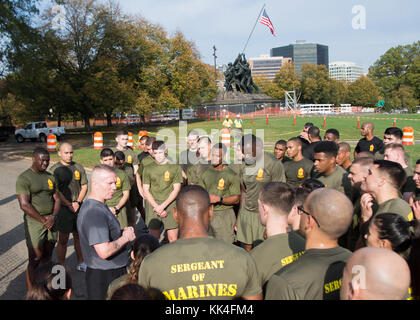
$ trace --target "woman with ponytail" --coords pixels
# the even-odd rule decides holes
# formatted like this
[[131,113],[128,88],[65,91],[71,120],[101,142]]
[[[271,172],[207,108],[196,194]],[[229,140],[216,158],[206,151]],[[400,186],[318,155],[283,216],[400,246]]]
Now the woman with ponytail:
[[25,300],[70,300],[72,292],[72,281],[70,273],[64,265],[50,261],[46,263],[39,265],[34,274],[34,281],[30,289],[25,296]]
[[109,286],[107,296],[108,301],[115,291],[117,289],[128,283],[138,283],[138,274],[140,266],[144,258],[145,257],[159,247],[159,243],[158,239],[154,236],[149,234],[143,234],[136,238],[132,248],[131,255],[132,262],[129,267],[128,274],[122,276],[114,280]]

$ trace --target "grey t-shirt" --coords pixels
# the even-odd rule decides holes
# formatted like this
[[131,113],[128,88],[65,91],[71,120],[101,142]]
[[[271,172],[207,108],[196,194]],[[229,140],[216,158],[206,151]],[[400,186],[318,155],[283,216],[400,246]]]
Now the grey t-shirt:
[[92,199],[86,199],[83,203],[80,209],[77,221],[77,228],[79,235],[81,248],[83,253],[84,261],[88,267],[92,269],[109,270],[124,267],[127,265],[129,256],[128,245],[124,246],[122,249],[112,256],[106,259],[100,258],[93,246],[96,244],[104,243],[114,241],[121,237],[121,231],[119,222],[105,204],[99,201]]

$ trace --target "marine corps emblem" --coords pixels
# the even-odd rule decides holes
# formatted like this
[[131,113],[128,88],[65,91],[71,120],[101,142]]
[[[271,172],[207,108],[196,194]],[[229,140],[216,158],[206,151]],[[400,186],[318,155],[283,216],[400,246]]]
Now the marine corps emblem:
[[121,181],[119,177],[117,177],[116,187],[119,188],[121,187]]
[[225,179],[221,178],[218,183],[218,185],[217,189],[220,190],[224,190],[224,180]]
[[258,170],[258,173],[256,179],[257,180],[259,181],[263,179],[264,170],[261,168]]
[[369,151],[372,152],[374,151],[374,145],[370,145]]
[[298,174],[297,177],[301,179],[302,178],[304,178],[304,172],[303,168],[301,168],[298,170]]
[[164,176],[164,181],[169,182],[170,180],[170,175],[169,171],[165,171]]
[[132,164],[132,160],[133,162],[132,157],[131,155],[130,155],[128,155],[127,159],[127,163]]
[[75,179],[76,180],[80,180],[80,174],[76,169],[74,173]]
[[48,179],[47,183],[48,181],[49,190],[53,190],[54,186],[54,185],[52,181],[53,180]]

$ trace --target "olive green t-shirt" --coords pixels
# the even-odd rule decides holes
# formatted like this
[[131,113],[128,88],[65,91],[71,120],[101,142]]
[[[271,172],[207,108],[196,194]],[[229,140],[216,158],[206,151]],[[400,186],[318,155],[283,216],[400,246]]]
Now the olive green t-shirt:
[[208,168],[212,166],[209,161],[209,163],[208,164],[200,163],[195,164],[188,167],[186,174],[187,174],[188,184],[191,184],[198,185],[200,181],[201,176]]
[[409,221],[413,220],[414,216],[411,208],[409,204],[402,199],[400,198],[396,198],[389,200],[382,203],[378,205],[378,209],[373,213],[376,215],[382,213],[393,213],[401,215],[404,218]]
[[329,249],[310,249],[302,256],[299,259],[283,268],[272,276],[267,283],[266,296],[266,300],[339,300],[340,296],[341,280],[344,268],[347,261],[351,254],[350,251],[341,247],[336,247]]
[[88,184],[87,176],[84,168],[80,164],[73,162],[68,166],[64,165],[60,162],[58,162],[52,166],[49,171],[53,174],[56,180],[58,189],[68,201],[73,202],[77,201],[82,186]]
[[108,207],[112,207],[118,204],[121,199],[123,196],[123,191],[131,190],[131,188],[129,180],[127,175],[123,170],[116,168],[117,181],[116,185],[116,189],[113,196],[111,200],[106,200],[106,204]]
[[283,163],[286,179],[286,183],[294,187],[298,187],[301,183],[310,178],[314,163],[310,159],[304,158],[299,161],[295,161],[291,160]]
[[240,174],[241,182],[245,190],[245,201],[243,205],[246,210],[253,212],[258,212],[258,197],[263,183],[270,182],[286,182],[283,163],[270,154],[264,151],[264,159],[263,163],[256,162],[256,164],[243,166]]
[[17,179],[16,184],[16,195],[30,195],[30,203],[40,215],[49,215],[53,213],[54,205],[54,200],[53,196],[56,191],[57,186],[55,177],[50,173],[46,171],[41,173],[36,173],[32,169],[28,169],[20,174]]
[[[238,177],[228,166],[221,170],[215,170],[213,166],[210,166],[201,176],[199,185],[203,187],[210,194],[219,196],[224,197],[236,196],[241,194],[240,187],[240,181]],[[218,204],[214,206],[214,210],[217,211],[229,209],[233,207],[232,205]]]
[[140,175],[143,180],[144,168],[147,166],[155,162],[153,157],[149,154],[143,159],[139,165],[138,172]]
[[233,169],[231,170],[234,171],[239,177],[241,173],[241,172],[245,165],[244,163],[231,163],[230,165],[229,163],[229,168]]
[[333,173],[327,176],[324,174],[315,172],[313,177],[323,183],[324,183],[325,187],[334,189],[344,193],[351,199],[351,185],[348,176],[347,172],[341,167],[337,165]]
[[244,296],[255,296],[261,293],[261,289],[257,275],[257,269],[254,261],[250,255],[241,248],[211,237],[180,239],[156,249],[153,253],[146,256],[141,265],[139,272],[139,284],[145,287],[153,287],[159,289],[170,300],[200,299],[205,300],[230,300]]
[[256,263],[261,285],[262,286],[268,281],[271,276],[285,266],[297,260],[300,256],[304,254],[306,240],[295,232],[292,231],[287,233],[275,235],[267,238],[266,240],[256,247],[252,249],[250,253]]
[[[125,161],[123,169],[126,173],[130,179],[134,179],[134,173],[135,175],[134,169],[134,165],[138,165],[139,164],[137,155],[133,149],[127,146],[126,150],[122,151],[124,153],[125,157]],[[115,147],[111,149],[115,152],[114,153],[117,151],[121,151]]]
[[150,192],[154,199],[158,202],[162,202],[166,200],[169,196],[173,190],[173,185],[177,183],[183,183],[182,170],[179,165],[173,164],[168,163],[160,165],[153,161],[147,168],[143,173],[143,185],[150,185]]

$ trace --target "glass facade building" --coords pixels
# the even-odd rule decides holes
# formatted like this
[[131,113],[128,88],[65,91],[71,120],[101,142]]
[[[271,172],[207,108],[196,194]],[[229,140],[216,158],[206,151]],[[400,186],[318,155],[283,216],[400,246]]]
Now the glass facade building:
[[329,62],[329,51],[328,46],[312,43],[306,43],[302,41],[299,41],[295,44],[291,44],[287,46],[272,48],[270,51],[270,55],[273,57],[278,57],[291,58],[295,65],[295,70],[297,73],[301,73],[301,68],[304,63],[307,63],[319,65],[325,65],[328,70]]
[[340,61],[338,62],[333,62],[329,64],[329,73],[331,77],[337,80],[348,82],[353,82],[355,81],[363,75],[363,68],[359,66],[358,66],[353,62],[348,62]]
[[282,57],[271,57],[268,55],[262,55],[257,58],[249,58],[248,61],[250,65],[251,71],[253,77],[264,75],[266,79],[270,80],[272,81],[275,77],[275,76],[280,70],[283,64],[290,61],[292,59],[285,59]]

